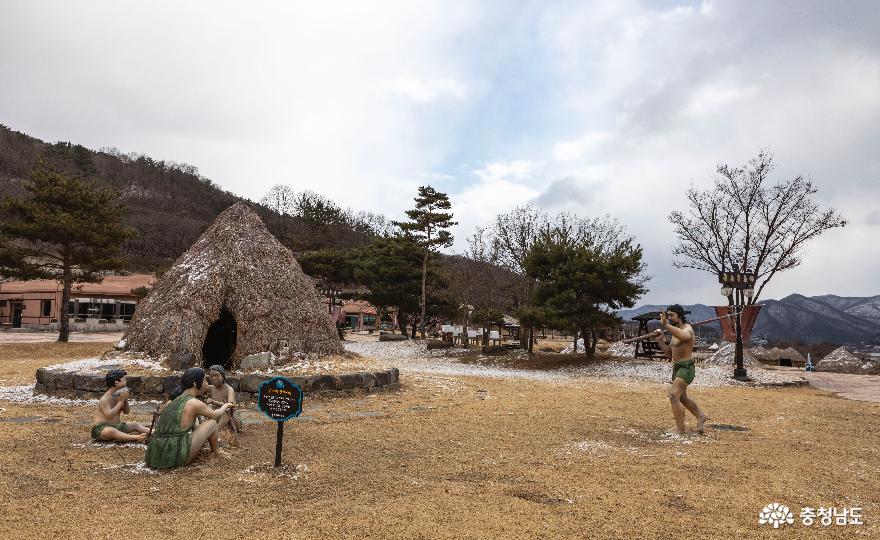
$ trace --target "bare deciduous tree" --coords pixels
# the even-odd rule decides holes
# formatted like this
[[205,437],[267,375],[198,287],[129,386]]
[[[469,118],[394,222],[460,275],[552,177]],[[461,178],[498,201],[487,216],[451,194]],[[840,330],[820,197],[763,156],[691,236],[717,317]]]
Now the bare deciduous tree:
[[261,204],[282,215],[294,215],[295,211],[296,192],[289,186],[281,184],[277,184],[272,186],[266,194],[260,201]]
[[818,191],[811,181],[800,176],[768,186],[768,178],[774,167],[772,153],[762,151],[740,169],[721,164],[717,167],[713,187],[707,190],[690,189],[687,195],[690,207],[688,213],[673,211],[668,218],[674,225],[678,242],[673,252],[676,257],[675,266],[702,270],[716,274],[737,268],[756,272],[758,287],[752,301],[756,302],[767,283],[779,272],[801,265],[804,245],[829,229],[846,226],[846,222],[833,208],[821,209],[812,197]]

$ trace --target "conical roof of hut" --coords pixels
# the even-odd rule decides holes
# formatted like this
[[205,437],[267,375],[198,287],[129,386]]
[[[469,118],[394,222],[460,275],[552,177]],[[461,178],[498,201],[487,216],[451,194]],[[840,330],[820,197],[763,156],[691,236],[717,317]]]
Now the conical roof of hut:
[[770,351],[762,346],[754,346],[747,349],[751,354],[760,360],[765,360],[770,359]]
[[856,374],[880,374],[880,363],[869,361],[854,354],[848,350],[843,345],[830,353],[815,365],[816,371]]
[[788,347],[779,353],[778,358],[787,358],[791,359],[793,363],[806,364],[806,358],[798,351],[792,347]]
[[[219,215],[215,221],[158,281],[149,294],[138,306],[124,338],[127,350],[141,351],[164,360],[167,365],[176,368],[174,359],[192,353],[191,364],[225,363],[227,367],[237,368],[242,357],[266,351],[272,352],[283,361],[285,354],[296,352],[323,354],[342,353],[342,346],[338,334],[312,281],[302,270],[291,252],[273,237],[255,212],[243,203],[236,203]],[[220,341],[217,347],[208,348],[208,338]],[[228,358],[203,358],[219,354]]]
[[[719,349],[711,356],[703,360],[702,365],[712,365],[726,367],[731,367],[735,365],[735,343],[727,343]],[[750,353],[749,349],[743,349],[743,366],[748,369],[755,368],[764,368],[763,364]]]

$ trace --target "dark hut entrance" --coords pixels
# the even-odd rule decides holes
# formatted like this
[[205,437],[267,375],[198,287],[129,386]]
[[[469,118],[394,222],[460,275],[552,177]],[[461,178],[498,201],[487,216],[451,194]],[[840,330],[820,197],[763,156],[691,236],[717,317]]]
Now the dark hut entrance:
[[224,307],[221,311],[218,320],[213,323],[209,328],[203,345],[202,352],[203,365],[207,367],[214,364],[218,364],[222,365],[226,368],[232,368],[231,363],[232,355],[236,345],[236,322],[234,316]]

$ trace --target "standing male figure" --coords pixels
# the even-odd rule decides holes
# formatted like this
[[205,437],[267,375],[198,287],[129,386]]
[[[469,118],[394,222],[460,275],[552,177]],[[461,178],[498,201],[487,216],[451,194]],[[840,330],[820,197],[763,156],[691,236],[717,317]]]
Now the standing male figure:
[[121,414],[130,412],[128,401],[129,393],[127,386],[127,372],[121,369],[112,369],[105,375],[105,383],[108,388],[104,395],[98,400],[96,413],[94,417],[94,424],[91,431],[91,436],[95,441],[138,442],[144,441],[149,429],[137,423],[120,421]]
[[[665,354],[673,360],[672,385],[670,389],[669,396],[676,425],[676,433],[685,434],[685,409],[693,414],[697,419],[697,433],[703,433],[707,417],[693,400],[688,397],[686,391],[689,384],[693,382],[695,375],[695,366],[692,356],[695,335],[691,326],[687,323],[684,310],[680,304],[671,305],[665,312],[660,313],[661,328],[655,331],[658,336],[658,341]],[[664,330],[671,333],[672,337],[669,343],[665,341]]]

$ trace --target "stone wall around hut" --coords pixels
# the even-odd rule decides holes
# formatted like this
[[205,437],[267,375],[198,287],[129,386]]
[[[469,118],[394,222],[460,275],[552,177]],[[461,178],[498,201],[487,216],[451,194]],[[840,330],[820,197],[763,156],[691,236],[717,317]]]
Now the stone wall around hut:
[[[399,371],[396,367],[386,370],[372,372],[366,371],[344,374],[325,374],[305,376],[289,376],[285,377],[299,385],[306,394],[351,393],[362,391],[371,392],[391,390],[399,388]],[[103,373],[66,371],[59,369],[39,368],[36,373],[36,382],[34,392],[59,397],[82,399],[98,399],[106,392],[105,377]],[[128,375],[128,386],[131,390],[133,399],[144,400],[161,400],[177,386],[180,380],[180,373],[168,375]],[[256,401],[259,386],[265,381],[284,374],[254,373],[240,375],[230,374],[225,381],[236,391],[236,401],[241,402]]]

